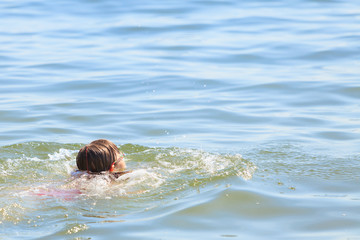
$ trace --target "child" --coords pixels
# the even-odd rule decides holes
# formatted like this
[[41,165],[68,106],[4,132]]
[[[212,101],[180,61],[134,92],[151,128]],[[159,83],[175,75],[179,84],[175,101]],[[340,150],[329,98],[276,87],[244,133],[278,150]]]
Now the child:
[[90,174],[99,174],[105,172],[109,172],[112,176],[118,177],[131,171],[125,171],[126,165],[123,158],[124,154],[120,152],[116,145],[112,142],[108,140],[104,139],[100,139],[92,142],[86,145],[80,149],[77,155],[76,159],[76,163],[79,171],[85,171]]
[[[89,174],[94,174],[109,173],[110,179],[114,180],[122,175],[131,172],[129,171],[125,171],[126,165],[123,158],[124,154],[119,151],[115,144],[108,140],[103,139],[99,139],[92,142],[86,145],[80,149],[77,155],[76,160],[78,170],[71,174],[75,177],[81,176],[84,173],[88,173],[87,178],[90,179],[94,176]],[[35,190],[32,194],[39,196],[52,197],[61,198],[65,200],[73,200],[77,196],[83,192],[78,189],[51,189],[53,188],[45,189],[40,188]]]

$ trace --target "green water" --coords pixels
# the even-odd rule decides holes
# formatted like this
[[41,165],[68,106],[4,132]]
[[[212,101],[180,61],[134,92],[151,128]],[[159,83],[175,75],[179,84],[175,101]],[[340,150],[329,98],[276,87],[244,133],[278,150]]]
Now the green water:
[[213,154],[198,150],[174,148],[150,148],[138,145],[127,144],[120,147],[126,154],[126,160],[128,168],[134,171],[121,177],[115,183],[106,176],[101,176],[91,179],[84,177],[70,177],[76,168],[75,158],[80,144],[64,144],[33,142],[2,147],[1,172],[2,198],[1,219],[2,229],[7,229],[6,236],[12,235],[26,238],[28,234],[54,238],[68,234],[76,236],[78,232],[90,229],[89,224],[102,223],[142,221],[151,211],[157,215],[168,215],[167,208],[171,207],[175,202],[184,202],[183,197],[187,198],[207,189],[224,189],[230,186],[229,178],[250,180],[256,168],[254,164],[244,159],[239,155],[229,155]]
[[1,237],[59,239],[118,237],[133,239],[144,238],[154,239],[163,238],[174,238],[179,239],[205,236],[211,238],[251,236],[256,231],[260,238],[267,235],[277,238],[293,238],[335,236],[340,237],[347,232],[356,235],[360,211],[358,205],[358,187],[360,163],[347,168],[345,162],[359,162],[359,156],[340,157],[326,161],[329,156],[312,156],[304,153],[300,147],[288,145],[263,147],[257,150],[253,149],[247,154],[253,161],[244,158],[239,154],[223,154],[206,152],[202,150],[179,148],[151,148],[139,145],[127,144],[119,146],[126,155],[127,166],[134,171],[119,178],[116,182],[112,182],[106,175],[90,179],[84,177],[71,177],[76,168],[75,157],[81,144],[66,144],[33,142],[1,147],[2,156],[1,163],[1,222],[3,233]]

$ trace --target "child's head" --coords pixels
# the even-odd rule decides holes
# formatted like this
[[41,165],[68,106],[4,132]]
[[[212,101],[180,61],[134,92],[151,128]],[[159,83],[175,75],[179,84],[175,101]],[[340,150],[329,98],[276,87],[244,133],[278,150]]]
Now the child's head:
[[115,144],[108,140],[104,139],[100,139],[92,142],[86,145],[79,150],[76,160],[77,166],[79,170],[97,173],[105,171],[123,171],[126,167],[125,163],[123,159],[123,155],[116,146]]

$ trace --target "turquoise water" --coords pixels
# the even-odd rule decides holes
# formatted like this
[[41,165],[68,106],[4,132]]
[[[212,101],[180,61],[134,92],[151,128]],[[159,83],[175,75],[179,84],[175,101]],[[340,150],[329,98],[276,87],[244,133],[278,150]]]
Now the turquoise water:
[[[1,1],[0,6],[0,174],[0,239],[244,239],[360,239],[360,149],[360,47],[360,4],[356,1],[317,1],[313,0],[279,1],[117,1],[64,0],[36,1]],[[111,184],[105,176],[89,180],[72,177],[77,149],[98,137],[110,139],[126,154],[125,160],[132,173]]]

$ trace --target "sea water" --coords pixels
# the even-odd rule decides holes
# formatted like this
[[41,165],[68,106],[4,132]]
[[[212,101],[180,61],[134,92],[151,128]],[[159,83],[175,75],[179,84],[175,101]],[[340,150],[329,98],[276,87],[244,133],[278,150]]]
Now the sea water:
[[[354,0],[237,1],[233,0],[215,1],[139,1],[92,0],[16,1],[4,0],[0,5],[0,239],[332,239],[360,239],[360,57],[360,4]],[[95,177],[75,176],[77,151],[85,144],[99,138],[111,139],[125,154],[125,161],[132,172],[112,181],[105,175]]]

